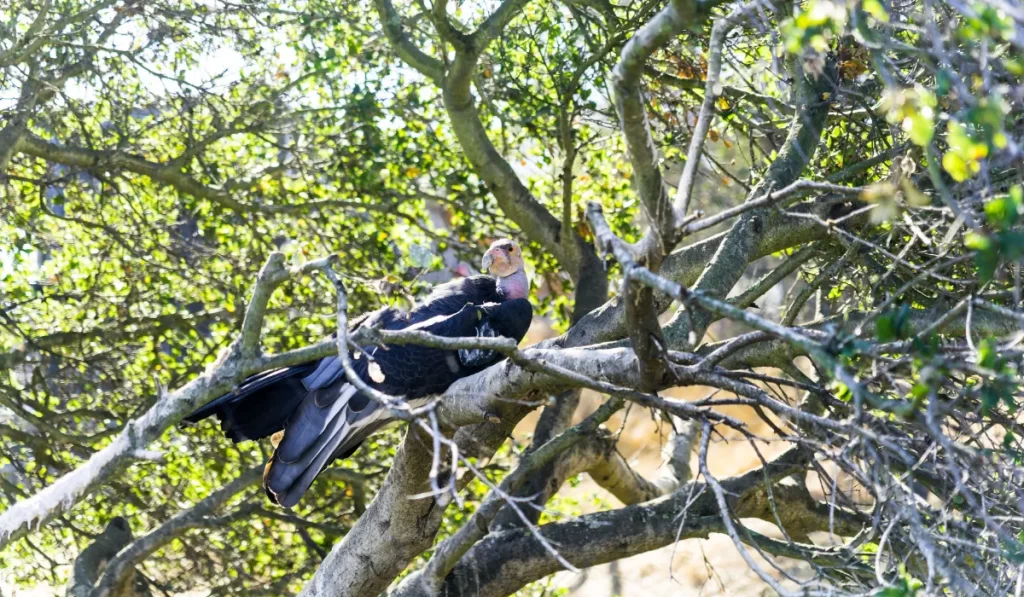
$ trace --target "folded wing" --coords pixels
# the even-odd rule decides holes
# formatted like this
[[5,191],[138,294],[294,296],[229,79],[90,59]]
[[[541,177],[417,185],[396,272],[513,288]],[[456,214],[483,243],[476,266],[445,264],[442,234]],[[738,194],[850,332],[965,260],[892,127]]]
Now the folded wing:
[[[235,390],[198,410],[185,420],[192,422],[217,415],[226,434],[235,441],[262,438],[284,430],[264,473],[264,486],[269,499],[287,508],[296,504],[318,475],[336,459],[350,457],[366,438],[396,419],[390,411],[359,392],[346,378],[338,357],[329,357],[312,363],[261,373],[246,380]],[[364,383],[385,394],[405,398],[412,408],[423,404],[430,396],[441,393],[457,380],[487,367],[501,358],[500,353],[485,350],[453,351],[410,345],[375,346],[353,352],[353,370]],[[407,316],[386,308],[369,316],[361,324],[389,329],[418,329],[443,337],[504,336],[522,340],[532,319],[532,308],[526,299],[484,304],[460,304],[447,294],[442,302],[435,301],[430,304],[452,310],[433,314],[421,308]]]

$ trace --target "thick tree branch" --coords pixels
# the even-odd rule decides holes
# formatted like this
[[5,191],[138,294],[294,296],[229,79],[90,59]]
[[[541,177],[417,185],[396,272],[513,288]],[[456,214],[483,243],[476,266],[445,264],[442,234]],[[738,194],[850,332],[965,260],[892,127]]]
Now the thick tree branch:
[[[665,256],[673,249],[680,238],[680,225],[660,172],[660,157],[651,132],[641,85],[644,68],[651,55],[687,27],[698,25],[698,15],[704,15],[714,4],[703,5],[693,0],[676,0],[671,2],[635,33],[623,49],[621,57],[613,72],[616,105],[627,150],[634,172],[633,183],[648,219],[648,230],[637,246],[630,249],[636,260],[653,272],[658,271]],[[622,293],[630,339],[636,352],[643,379],[657,380],[664,372],[662,353],[665,346],[652,289],[643,285],[631,284],[627,276]]]
[[494,196],[503,212],[519,226],[530,240],[543,246],[548,253],[556,258],[577,285],[577,301],[575,309],[578,318],[607,299],[607,279],[600,261],[589,244],[573,230],[571,239],[562,238],[562,223],[533,196],[489,139],[471,91],[472,80],[479,58],[493,40],[524,7],[529,0],[507,0],[471,35],[469,47],[456,52],[455,60],[441,82],[444,103],[452,128],[467,159]]
[[[641,86],[642,77],[646,63],[652,54],[687,27],[697,25],[698,1],[678,0],[671,2],[635,33],[623,48],[621,57],[613,72],[617,109],[623,134],[634,173],[633,184],[645,210],[650,226],[644,245],[652,244],[657,250],[642,248],[638,250],[638,257],[645,262],[654,254],[659,260],[675,246],[676,220],[660,171],[660,157],[651,133]],[[646,264],[656,271],[659,264]]]
[[[503,480],[498,491],[492,491],[467,523],[462,526],[456,534],[439,546],[422,574],[421,581],[428,592],[436,592],[442,580],[467,550],[486,535],[491,521],[520,485],[532,475],[537,473],[560,454],[580,440],[596,431],[600,425],[621,408],[623,401],[617,398],[611,398],[579,424],[557,436],[523,458],[518,467]],[[408,582],[415,583],[415,576]]]
[[444,76],[444,67],[440,61],[426,54],[414,44],[402,26],[401,18],[391,0],[374,0],[385,35],[399,57],[407,64],[418,71],[436,84],[441,86]]
[[[713,497],[704,483],[691,482],[664,499],[588,515],[564,522],[548,524],[539,528],[543,536],[559,547],[561,555],[578,568],[588,567],[652,550],[682,539],[707,536],[722,529]],[[560,570],[558,561],[545,552],[529,531],[511,530],[490,535],[469,551],[446,578],[440,592],[447,597],[476,595],[480,597],[509,595],[528,583]],[[807,460],[795,450],[791,450],[761,469],[723,481],[723,485],[736,502],[765,482],[781,479],[803,468]]]
[[[531,452],[539,448],[569,427],[579,403],[580,393],[578,389],[563,391],[554,397],[554,403],[545,406],[533,431],[533,436],[529,450]],[[523,512],[531,522],[536,523],[540,516],[544,505],[560,488],[561,482],[555,475],[556,464],[550,462],[543,470],[533,475],[520,487],[517,495],[521,497],[532,496],[530,503]],[[503,528],[522,525],[522,520],[519,512],[512,508],[506,507],[496,516],[491,524],[492,528]]]
[[51,143],[33,134],[24,133],[13,146],[14,151],[51,162],[80,168],[95,172],[119,171],[142,175],[157,183],[169,186],[180,192],[199,199],[204,199],[241,214],[247,214],[255,212],[269,214],[288,214],[305,213],[320,209],[360,207],[355,203],[347,201],[327,200],[277,204],[247,203],[238,200],[235,195],[249,187],[258,185],[256,180],[249,183],[236,183],[224,188],[218,188],[207,185],[183,172],[180,165],[173,163],[157,163],[138,156],[114,150],[98,150]]
[[646,502],[669,493],[665,489],[636,472],[617,449],[613,438],[607,438],[603,445],[596,442],[592,444],[593,454],[587,454],[591,459],[590,466],[584,469],[598,485],[613,495],[626,506]]
[[[115,517],[107,525],[104,531],[87,547],[81,552],[75,560],[71,577],[69,581],[65,597],[89,597],[92,588],[103,568],[111,558],[127,545],[132,542],[133,536],[127,520],[121,517]],[[133,578],[127,578],[116,587],[116,597],[128,597],[132,588]]]
[[[621,297],[616,297],[595,310],[581,320],[563,336],[550,343],[559,346],[579,346],[616,340],[627,336],[625,312]],[[756,241],[750,256],[751,261],[769,254],[812,241],[828,238],[831,234],[829,230],[807,218],[784,215],[773,220],[773,225],[765,229]],[[666,258],[659,273],[666,278],[687,286],[692,285],[719,248],[728,233],[723,233],[677,250]],[[805,206],[799,205],[789,210],[795,212],[807,211],[818,214],[825,219],[831,219],[833,211],[842,206],[830,201],[819,201]],[[670,305],[671,299],[663,295],[657,295],[656,308],[662,311]],[[866,220],[866,217],[859,217],[852,221],[847,221],[845,225],[856,225]]]

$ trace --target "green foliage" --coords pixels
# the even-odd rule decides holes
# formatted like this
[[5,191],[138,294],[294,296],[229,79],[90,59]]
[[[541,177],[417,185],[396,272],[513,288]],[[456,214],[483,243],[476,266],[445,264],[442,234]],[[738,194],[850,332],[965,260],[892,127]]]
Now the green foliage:
[[1014,371],[1008,359],[1002,356],[999,348],[995,340],[991,338],[985,338],[977,346],[977,362],[979,367],[988,370],[983,378],[979,388],[980,397],[983,410],[987,412],[995,408],[1001,403],[1005,403],[1006,407],[1011,414],[1015,412],[1017,405],[1017,384],[1015,380]]
[[[524,247],[538,310],[560,332],[568,328],[576,291],[566,266],[503,211],[457,141],[438,86],[404,64],[387,42],[373,2],[313,0],[248,3],[173,1],[99,3],[63,0],[48,3],[6,3],[0,10],[0,130],[25,111],[24,131],[46,144],[50,156],[18,149],[3,168],[0,209],[0,511],[80,465],[153,404],[161,388],[179,387],[211,365],[238,331],[254,277],[270,251],[281,250],[292,265],[331,253],[341,256],[353,314],[387,304],[408,307],[439,281],[470,272],[493,236],[516,235]],[[870,367],[871,333],[829,332],[829,352],[870,387],[859,395],[884,414],[914,415],[928,400],[947,401],[955,375],[970,379],[961,400],[983,416],[1016,409],[1019,392],[1012,349],[978,338],[969,376],[939,353],[953,338],[942,330],[914,336],[922,312],[943,316],[947,304],[970,294],[1015,309],[1010,267],[1024,258],[1023,197],[1020,182],[1020,21],[996,4],[813,0],[744,24],[728,38],[723,76],[697,183],[708,210],[737,205],[781,154],[794,111],[792,62],[811,78],[834,76],[835,86],[819,99],[831,112],[804,178],[869,188],[877,227],[861,227],[860,205],[826,195],[793,199],[833,201],[822,227],[846,225],[867,240],[821,288],[820,313],[838,323],[854,311],[876,314],[873,339],[886,344],[911,339],[904,359],[883,374]],[[620,130],[614,69],[625,44],[661,6],[629,2],[529,2],[482,57],[472,88],[483,125],[497,152],[559,226],[559,243],[593,240],[582,213],[588,201],[600,201],[613,229],[628,242],[641,240],[647,221],[633,184],[637,177]],[[255,487],[236,496],[207,528],[183,535],[150,557],[141,569],[173,592],[197,590],[220,594],[293,593],[357,518],[361,491],[349,481],[319,480],[291,517],[265,506]],[[0,553],[0,566],[26,582],[63,582],[70,562],[112,516],[125,516],[137,533],[153,529],[267,458],[266,442],[229,443],[213,423],[169,431],[150,448],[163,452],[163,461],[136,463],[56,522]],[[687,31],[656,52],[643,75],[648,125],[669,183],[683,164],[707,76],[709,26]],[[317,277],[291,282],[274,295],[262,341],[269,353],[303,346],[332,332],[334,296],[323,280]],[[372,498],[402,437],[395,430],[373,438],[345,466],[367,478],[362,490]],[[397,2],[406,38],[442,63],[452,56],[420,2]],[[457,30],[470,31],[498,5],[490,2],[448,6]],[[452,535],[470,516],[487,488],[477,480],[465,491],[466,507],[445,519],[439,538]],[[830,248],[804,267],[814,281],[850,239],[833,229]],[[54,77],[53,93],[19,108],[20,93],[40,77]],[[854,405],[861,389],[833,379],[830,394],[842,406]],[[517,456],[505,445],[485,472],[496,482]],[[906,577],[876,595],[912,595],[921,584]],[[580,504],[562,496],[549,505],[559,515],[580,513]],[[1007,432],[1002,451],[1020,462],[1019,438]],[[977,225],[954,224],[953,202]],[[616,289],[621,272],[612,264],[608,272]],[[898,377],[900,384],[884,388],[884,374]],[[735,6],[714,8],[715,20]]]
[[903,303],[896,308],[885,312],[878,317],[876,324],[876,335],[880,342],[890,342],[896,340],[905,338],[908,329],[910,312],[909,305]]
[[1018,185],[1011,188],[1008,194],[994,198],[985,204],[985,218],[992,231],[972,232],[968,233],[964,244],[975,251],[975,260],[980,278],[985,281],[991,280],[1002,261],[1017,261],[1024,257],[1024,231],[1018,226],[1024,204],[1024,190]]
[[871,594],[875,597],[913,597],[918,594],[919,590],[923,587],[923,583],[916,579],[905,576],[900,578],[897,584],[884,588]]

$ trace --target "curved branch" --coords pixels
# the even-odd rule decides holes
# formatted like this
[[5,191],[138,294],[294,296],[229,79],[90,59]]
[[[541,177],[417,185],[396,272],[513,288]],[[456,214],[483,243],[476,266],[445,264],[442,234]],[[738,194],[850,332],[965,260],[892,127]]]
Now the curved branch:
[[[69,581],[66,596],[71,597],[88,597],[94,584],[106,562],[132,541],[133,535],[127,520],[122,517],[112,518],[102,533],[87,547],[81,552],[75,560],[71,577]],[[127,579],[117,587],[117,591],[124,591],[125,585],[131,579]]]
[[243,321],[241,333],[221,357],[202,374],[176,390],[168,393],[159,387],[157,401],[144,415],[128,423],[111,443],[91,456],[88,461],[31,497],[16,503],[0,515],[0,547],[25,533],[33,526],[42,524],[54,516],[67,511],[115,472],[135,460],[146,457],[145,447],[199,406],[228,391],[238,380],[264,369],[268,360],[259,353],[259,336],[267,304],[274,289],[290,277],[302,275],[321,267],[317,261],[292,270],[284,269],[284,254],[273,252],[261,270],[252,288],[252,294]]
[[426,54],[413,43],[402,26],[401,19],[391,0],[374,0],[385,35],[391,45],[402,60],[438,85],[442,84],[444,76],[444,67],[440,61]]
[[571,239],[562,239],[562,223],[539,201],[535,198],[489,139],[471,91],[472,79],[480,56],[507,25],[525,6],[529,0],[505,0],[493,14],[472,34],[470,47],[457,52],[453,63],[442,84],[444,105],[454,133],[466,157],[479,177],[485,182],[504,214],[514,221],[530,240],[543,246],[548,253],[555,257],[577,285],[588,287],[581,293],[587,302],[576,309],[579,314],[585,313],[605,300],[607,293],[607,282],[600,261],[590,245],[573,230]]
[[[713,497],[704,483],[690,482],[665,499],[583,516],[562,522],[544,525],[539,529],[547,540],[559,546],[560,554],[576,567],[588,567],[659,548],[682,539],[707,536],[722,529]],[[448,596],[502,596],[511,594],[523,586],[560,570],[557,560],[544,551],[534,536],[527,531],[512,530],[492,534],[471,549],[446,578],[440,594]],[[805,457],[794,448],[762,468],[721,482],[734,497],[731,501],[736,502],[768,480],[778,480],[803,469],[806,465]]]
[[295,204],[273,204],[245,203],[235,198],[235,193],[246,186],[255,186],[256,182],[234,185],[230,190],[209,186],[181,171],[180,165],[154,162],[141,157],[113,150],[108,151],[54,144],[33,134],[26,133],[21,135],[13,146],[13,151],[52,162],[93,171],[116,170],[142,175],[157,183],[166,185],[190,196],[211,201],[227,209],[243,214],[255,212],[270,214],[294,214],[335,207],[359,207],[352,202],[332,200],[312,201]]
[[191,529],[206,526],[208,522],[208,516],[234,496],[249,487],[260,478],[264,466],[257,466],[248,470],[192,507],[179,512],[156,529],[130,543],[109,561],[90,597],[112,597],[140,563],[159,548]]

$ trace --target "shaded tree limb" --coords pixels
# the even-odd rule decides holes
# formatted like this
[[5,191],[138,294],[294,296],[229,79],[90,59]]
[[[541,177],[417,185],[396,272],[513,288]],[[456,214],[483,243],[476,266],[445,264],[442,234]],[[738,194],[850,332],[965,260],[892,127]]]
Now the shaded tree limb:
[[[73,567],[72,576],[67,586],[66,597],[89,597],[93,586],[110,559],[134,539],[127,520],[121,517],[112,518],[102,533],[76,557]],[[114,597],[131,597],[135,595],[134,576],[124,578],[114,587],[110,594]]]
[[239,192],[258,185],[258,180],[235,183],[230,187],[217,188],[206,184],[183,172],[180,164],[154,162],[141,157],[115,150],[100,150],[64,145],[56,145],[32,133],[24,133],[13,147],[16,152],[52,162],[80,168],[94,172],[103,172],[114,170],[142,175],[157,183],[166,185],[190,196],[210,201],[240,214],[247,214],[255,212],[269,214],[286,214],[305,213],[320,209],[361,207],[357,202],[329,199],[296,203],[268,204],[243,202],[235,197]]
[[260,479],[263,469],[263,465],[251,468],[192,507],[179,512],[151,532],[133,541],[120,551],[110,561],[88,597],[115,597],[118,588],[130,577],[136,566],[161,547],[191,529],[208,526],[210,522],[209,517],[235,495],[247,489]]

